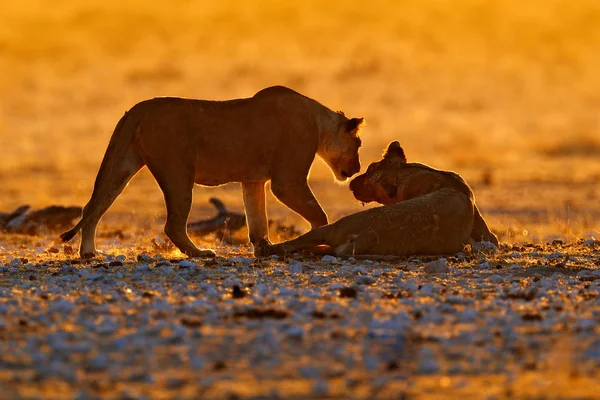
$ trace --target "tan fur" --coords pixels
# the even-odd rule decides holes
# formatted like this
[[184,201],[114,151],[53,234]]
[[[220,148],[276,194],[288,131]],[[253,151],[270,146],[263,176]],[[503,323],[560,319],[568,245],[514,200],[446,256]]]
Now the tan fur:
[[270,180],[273,193],[281,201],[308,221],[314,229],[327,224],[327,217],[307,184],[307,176],[315,155],[321,156],[330,167],[338,180],[345,180],[360,170],[358,155],[360,143],[357,132],[364,119],[348,119],[340,112],[334,112],[317,102],[290,89],[278,86],[264,89],[251,98],[222,101],[210,101],[173,98],[158,98],[138,103],[120,120],[111,139],[96,180],[92,197],[84,209],[82,219],[73,229],[60,236],[65,241],[69,240],[82,228],[81,256],[95,254],[94,238],[97,223],[129,181],[144,165],[148,167],[164,193],[167,209],[165,232],[177,247],[188,256],[213,256],[214,252],[197,248],[187,236],[186,225],[192,201],[192,185],[216,186],[231,182],[241,182],[249,227],[249,235],[256,254],[260,254],[270,245],[265,204],[265,183]]
[[325,226],[287,242],[272,246],[272,253],[282,253],[314,248],[320,245],[330,246],[334,254],[347,256],[364,254],[375,255],[450,254],[461,251],[466,244],[478,241],[489,241],[498,246],[497,237],[490,231],[475,204],[473,192],[464,180],[456,173],[437,170],[419,163],[407,163],[403,151],[398,142],[392,142],[383,159],[370,165],[367,172],[352,180],[350,188],[357,199],[363,202],[377,201],[385,206],[349,215],[330,225]]

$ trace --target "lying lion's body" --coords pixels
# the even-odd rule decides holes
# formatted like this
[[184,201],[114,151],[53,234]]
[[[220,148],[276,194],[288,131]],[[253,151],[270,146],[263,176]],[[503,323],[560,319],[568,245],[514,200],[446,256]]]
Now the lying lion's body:
[[214,101],[173,98],[158,98],[138,103],[120,120],[111,139],[97,177],[91,200],[84,209],[82,220],[70,231],[62,235],[63,240],[70,240],[79,229],[83,229],[80,253],[86,256],[95,252],[94,238],[97,222],[133,176],[144,166],[148,167],[164,193],[167,207],[167,220],[165,232],[180,250],[189,256],[209,256],[212,252],[198,249],[190,240],[185,229],[191,205],[193,184],[215,186],[231,182],[242,182],[251,240],[256,249],[268,240],[264,187],[268,180],[272,180],[272,190],[279,199],[310,222],[313,227],[325,225],[328,219],[307,185],[306,178],[316,154],[324,158],[339,179],[343,180],[359,171],[358,150],[360,143],[355,133],[363,119],[348,119],[341,113],[333,112],[316,101],[283,87],[270,87],[250,98],[221,101]]
[[290,241],[271,247],[274,253],[291,252],[320,245],[329,245],[337,255],[406,255],[429,254],[451,254],[461,251],[466,244],[483,240],[498,244],[497,238],[491,233],[475,205],[473,193],[467,183],[458,175],[452,172],[437,170],[422,164],[406,162],[403,151],[390,145],[384,159],[371,165],[366,173],[353,179],[350,186],[356,198],[364,202],[376,201],[386,205],[347,216],[330,225],[322,227]]

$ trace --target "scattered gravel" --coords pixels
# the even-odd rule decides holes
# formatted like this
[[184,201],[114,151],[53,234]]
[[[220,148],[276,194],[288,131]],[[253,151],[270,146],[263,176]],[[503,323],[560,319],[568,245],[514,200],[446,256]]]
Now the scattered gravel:
[[134,254],[84,262],[59,254],[0,259],[0,382],[8,398],[43,397],[46,389],[59,387],[65,397],[168,398],[325,398],[394,398],[431,385],[443,385],[450,397],[481,394],[482,387],[503,394],[509,381],[516,392],[536,397],[529,379],[567,383],[576,376],[579,383],[571,388],[584,397],[600,376],[600,255],[595,245],[551,245],[501,249],[492,254],[471,253],[436,259],[422,257],[391,262],[339,259],[335,257],[255,260],[246,252],[212,260],[171,258],[165,254]]

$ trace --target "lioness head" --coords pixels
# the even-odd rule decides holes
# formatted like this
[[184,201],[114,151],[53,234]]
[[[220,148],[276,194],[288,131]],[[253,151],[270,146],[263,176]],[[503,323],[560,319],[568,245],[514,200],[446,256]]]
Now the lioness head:
[[364,202],[368,202],[375,201],[382,204],[389,204],[393,203],[396,196],[398,170],[404,167],[407,161],[403,150],[398,141],[393,141],[388,147],[382,160],[371,163],[365,173],[354,178],[350,183],[350,189],[357,200]]
[[365,118],[354,118],[348,119],[342,113],[338,113],[339,122],[335,125],[337,129],[333,132],[329,133],[322,141],[317,152],[332,170],[337,180],[344,181],[360,171],[360,165],[358,152],[361,145],[361,141],[358,132]]

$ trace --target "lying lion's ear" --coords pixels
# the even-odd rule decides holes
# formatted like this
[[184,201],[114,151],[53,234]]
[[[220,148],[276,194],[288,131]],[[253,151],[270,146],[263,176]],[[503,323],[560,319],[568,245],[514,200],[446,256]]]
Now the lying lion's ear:
[[350,133],[358,129],[364,122],[364,118],[350,118],[346,123],[346,131]]
[[390,143],[384,155],[384,158],[397,158],[402,162],[406,163],[407,161],[405,154],[403,149],[398,141],[393,141],[395,142]]

